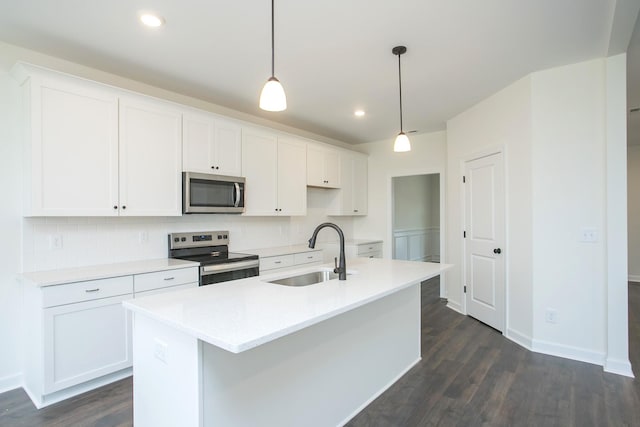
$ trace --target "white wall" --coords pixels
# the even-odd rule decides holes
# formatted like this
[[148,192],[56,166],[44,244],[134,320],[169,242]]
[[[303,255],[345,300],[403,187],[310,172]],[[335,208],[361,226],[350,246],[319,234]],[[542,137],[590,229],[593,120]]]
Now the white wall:
[[[410,136],[412,151],[404,153],[393,153],[393,137],[385,140],[359,145],[360,149],[369,154],[368,169],[368,216],[354,219],[354,235],[359,238],[374,238],[384,240],[383,254],[384,258],[392,258],[392,223],[391,219],[393,203],[391,199],[392,177],[437,173],[441,173],[441,177],[444,182],[444,167],[446,163],[446,134],[444,131]],[[441,228],[449,226],[442,223]]]
[[[18,98],[16,84],[7,73],[17,60],[24,61],[203,109],[226,114],[226,109],[208,103],[58,59],[0,42],[0,151],[0,187],[4,202],[0,206],[0,233],[5,241],[0,258],[0,363],[0,392],[18,386],[20,382],[20,329],[18,324],[22,293],[15,278],[21,272],[167,257],[167,234],[171,232],[224,229],[230,230],[231,249],[237,251],[247,249],[306,243],[316,225],[327,220],[341,225],[348,239],[353,237],[353,222],[351,218],[326,217],[325,208],[329,202],[327,190],[308,189],[308,216],[263,218],[232,215],[195,215],[172,218],[31,218],[22,218],[21,186],[22,158],[18,124],[18,108],[11,103]],[[53,234],[63,235],[63,249],[51,251],[48,238]],[[274,128],[314,138],[312,134],[273,124]],[[336,239],[330,232],[321,232],[319,242]],[[148,242],[140,243],[139,235],[143,232],[148,233]],[[269,125],[265,120],[256,118],[254,123]],[[246,115],[236,113],[235,118],[247,119]]]
[[[534,326],[535,346],[548,353],[569,352],[582,359],[602,364],[605,346],[605,226],[605,60],[600,59],[532,74],[533,138],[533,202]],[[581,242],[581,231],[584,227],[597,229],[599,241],[592,243]],[[558,311],[558,322],[554,324],[545,322],[545,311],[548,307]]]
[[17,273],[21,270],[22,228],[21,205],[21,166],[22,152],[19,143],[19,126],[15,125],[19,118],[19,107],[13,101],[17,99],[17,90],[6,70],[0,67],[0,192],[2,199],[0,206],[0,233],[5,243],[0,246],[0,344],[0,392],[4,390],[14,388],[19,384],[20,336],[20,317],[21,295],[19,283],[16,279]]
[[[624,55],[537,72],[511,85],[448,122],[448,200],[447,217],[450,225],[447,240],[449,260],[457,266],[448,276],[449,302],[462,302],[463,271],[461,166],[463,160],[496,148],[503,148],[505,153],[507,217],[506,267],[507,271],[507,337],[537,351],[604,365],[606,370],[631,375],[627,352],[626,285],[617,279],[620,270],[619,253],[626,234],[624,221],[613,219],[616,212],[626,212],[626,197],[619,194],[619,175],[624,172],[626,161],[619,147],[624,143]],[[596,242],[581,242],[583,228],[595,228],[598,237]],[[546,309],[557,310],[558,323],[545,322]]]
[[449,121],[447,125],[447,218],[448,224],[446,237],[448,261],[456,265],[447,275],[449,305],[455,309],[463,311],[463,263],[464,259],[463,244],[463,188],[462,180],[463,162],[487,150],[504,149],[506,192],[506,240],[505,244],[507,300],[506,335],[516,341],[529,346],[533,332],[532,317],[533,290],[532,285],[531,242],[532,238],[531,187],[531,99],[530,78],[527,77],[509,86]]
[[628,147],[628,167],[627,165],[628,179],[628,257],[629,280],[637,282],[640,282],[640,145],[636,145]]

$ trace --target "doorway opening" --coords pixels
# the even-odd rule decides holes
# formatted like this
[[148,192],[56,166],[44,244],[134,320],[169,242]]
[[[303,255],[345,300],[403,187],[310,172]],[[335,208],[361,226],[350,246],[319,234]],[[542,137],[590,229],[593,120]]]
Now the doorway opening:
[[440,177],[438,173],[395,177],[392,178],[393,203],[392,227],[393,239],[393,259],[429,262],[440,262]]

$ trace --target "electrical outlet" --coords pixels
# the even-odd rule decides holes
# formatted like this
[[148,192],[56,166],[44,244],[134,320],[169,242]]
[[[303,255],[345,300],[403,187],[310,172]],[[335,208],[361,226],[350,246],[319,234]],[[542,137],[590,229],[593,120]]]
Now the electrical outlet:
[[553,309],[548,308],[545,313],[545,322],[550,323],[554,324],[558,323],[558,311]]
[[154,354],[155,358],[166,364],[167,360],[168,344],[157,338],[153,341],[155,342],[154,350]]
[[60,234],[49,235],[49,245],[51,250],[59,250],[63,248],[63,236]]
[[586,242],[593,243],[598,241],[598,234],[597,229],[593,228],[588,228],[586,227],[581,229],[581,240],[582,242]]
[[139,234],[139,242],[140,244],[144,244],[148,243],[149,239],[148,232],[146,231],[141,231]]

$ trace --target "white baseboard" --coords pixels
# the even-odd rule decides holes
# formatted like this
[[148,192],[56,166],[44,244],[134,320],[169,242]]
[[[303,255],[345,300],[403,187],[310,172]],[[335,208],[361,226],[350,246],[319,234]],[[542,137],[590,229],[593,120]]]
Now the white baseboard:
[[450,298],[447,302],[447,307],[459,313],[464,315],[465,313],[462,312],[462,308],[460,303],[453,301]]
[[605,362],[604,369],[605,372],[621,375],[633,378],[635,378],[633,373],[631,364],[630,364],[629,360],[611,359],[607,358]]
[[569,359],[593,364],[601,366],[604,366],[605,358],[605,354],[601,352],[597,352],[576,347],[559,344],[540,340],[533,339],[532,342],[531,350],[535,352]]
[[20,373],[11,375],[0,378],[0,393],[16,389],[22,387],[22,374]]
[[510,340],[523,347],[528,350],[532,350],[532,341],[533,341],[531,337],[515,330],[511,329],[508,329],[505,336]]
[[631,273],[628,277],[628,281],[633,282],[640,282],[640,275],[631,275]]

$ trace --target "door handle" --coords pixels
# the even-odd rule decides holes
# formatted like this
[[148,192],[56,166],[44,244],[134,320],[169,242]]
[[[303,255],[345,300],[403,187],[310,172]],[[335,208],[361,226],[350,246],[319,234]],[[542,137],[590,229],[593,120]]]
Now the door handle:
[[241,192],[239,183],[234,183],[235,191],[235,198],[234,207],[239,207],[240,202],[241,198]]
[[501,253],[501,249],[499,248],[497,248],[493,250],[494,254],[499,254]]

